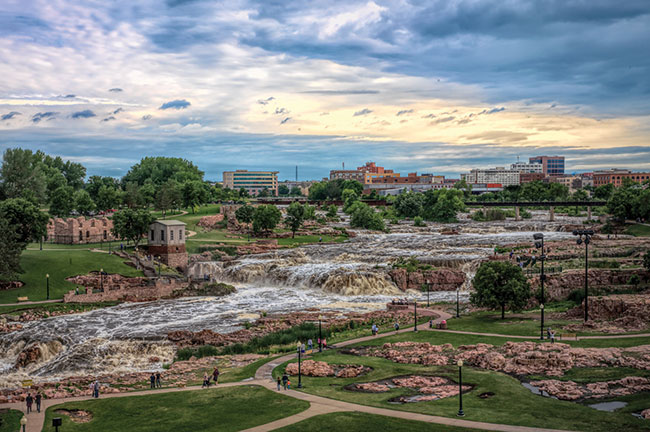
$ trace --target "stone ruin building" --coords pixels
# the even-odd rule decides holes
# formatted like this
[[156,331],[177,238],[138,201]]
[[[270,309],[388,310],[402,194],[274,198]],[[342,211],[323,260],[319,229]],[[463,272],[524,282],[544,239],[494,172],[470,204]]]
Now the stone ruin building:
[[58,218],[50,219],[47,226],[47,241],[59,244],[76,244],[97,243],[117,240],[112,233],[113,223],[111,219],[105,217],[85,218],[84,216],[75,218]]
[[185,246],[185,223],[177,220],[156,220],[150,226],[150,232],[148,236],[148,254],[159,258],[159,260],[170,267],[186,269],[188,264],[188,257]]

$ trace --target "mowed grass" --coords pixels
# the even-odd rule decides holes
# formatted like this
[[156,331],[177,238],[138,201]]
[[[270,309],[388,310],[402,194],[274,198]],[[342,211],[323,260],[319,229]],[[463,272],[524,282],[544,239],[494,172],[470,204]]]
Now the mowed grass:
[[[240,430],[271,422],[304,411],[309,407],[309,403],[278,394],[258,386],[239,386],[237,387],[221,388],[126,397],[100,399],[78,402],[70,402],[48,408],[45,420],[45,431],[53,430],[51,426],[53,417],[61,417],[63,421],[62,431],[71,432],[124,432],[199,431],[214,431],[223,432]],[[89,423],[76,423],[71,421],[67,415],[54,413],[55,409],[80,409],[92,412],[93,418]]]
[[[502,373],[464,366],[463,371],[463,384],[473,386],[472,390],[463,394],[463,407],[466,420],[522,426],[598,432],[650,430],[650,423],[636,418],[627,413],[611,413],[599,411],[577,403],[557,400],[534,395],[515,378]],[[381,358],[346,355],[333,351],[314,356],[314,359],[334,364],[359,364],[371,367],[372,371],[361,377],[348,379],[303,377],[304,392],[363,405],[455,418],[459,407],[459,397],[453,397],[427,402],[396,404],[388,401],[395,397],[416,394],[412,389],[396,388],[384,393],[364,393],[345,390],[345,385],[357,382],[370,382],[402,375],[419,374],[446,377],[457,383],[458,377],[458,367],[453,365],[441,366],[427,366],[395,363]],[[491,397],[483,398],[478,396],[489,391],[495,394]],[[275,369],[274,374],[278,374],[284,369],[282,365]]]
[[20,411],[12,409],[6,410],[0,410],[0,432],[17,432],[20,427],[20,420],[23,416],[23,413]]
[[[447,320],[448,329],[453,330],[500,334],[522,336],[540,336],[540,311],[521,314],[506,314],[505,319],[501,319],[500,313],[492,311],[487,312],[476,312],[469,315],[463,315],[459,318],[455,318]],[[567,320],[550,319],[546,317],[544,323],[544,333],[546,338],[546,330],[549,326],[554,329],[559,337],[561,327],[572,322]]]
[[632,225],[630,225],[626,228],[625,234],[632,235],[636,237],[645,237],[650,236],[650,226],[646,225],[636,224]]
[[62,298],[67,291],[75,289],[75,285],[64,280],[71,276],[86,274],[92,271],[99,271],[102,267],[104,271],[111,274],[115,273],[127,276],[143,276],[142,272],[125,264],[122,258],[104,253],[97,253],[84,250],[76,250],[72,249],[62,251],[48,250],[38,251],[26,250],[21,256],[21,265],[24,272],[17,278],[26,284],[18,289],[0,291],[0,303],[15,303],[18,297],[29,297],[30,301],[46,300],[46,274],[50,274],[50,299]]
[[482,431],[479,429],[470,429],[429,423],[358,412],[340,412],[315,416],[302,421],[276,430],[280,432],[356,432],[379,431],[402,432],[457,432]]

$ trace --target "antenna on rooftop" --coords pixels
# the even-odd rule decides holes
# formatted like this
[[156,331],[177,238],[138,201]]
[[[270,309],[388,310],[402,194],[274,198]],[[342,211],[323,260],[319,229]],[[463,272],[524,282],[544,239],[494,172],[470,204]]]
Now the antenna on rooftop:
[[295,173],[295,180],[297,183],[298,179],[298,167],[296,164]]
[[342,169],[345,170],[345,164],[346,163],[342,162]]

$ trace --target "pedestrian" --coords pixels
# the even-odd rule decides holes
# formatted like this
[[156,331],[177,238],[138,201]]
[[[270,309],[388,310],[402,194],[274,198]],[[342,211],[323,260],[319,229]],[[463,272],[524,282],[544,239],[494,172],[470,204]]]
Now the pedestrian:
[[155,383],[156,377],[155,379],[155,374],[152,372],[150,376],[150,388],[153,389],[155,388]]
[[29,414],[32,410],[33,398],[29,392],[28,394],[25,400],[26,400],[27,414]]
[[394,324],[394,328],[396,333],[397,333],[399,329],[399,324],[397,320]]
[[291,383],[289,379],[287,381],[287,389],[289,390],[291,389],[290,385],[291,387]]
[[429,328],[432,329],[433,329],[433,319],[430,319],[429,324]]
[[287,384],[289,379],[286,373],[287,372],[285,372],[282,377],[282,381],[284,390],[287,390]]
[[41,395],[40,393],[37,393],[35,399],[36,404],[37,412],[40,413],[42,396]]
[[495,247],[494,250],[494,254],[496,257],[497,253],[497,247]]
[[79,289],[77,286],[75,289],[75,295],[79,295]]
[[308,338],[307,345],[309,350],[312,350],[313,348],[313,342],[311,338],[309,340]]
[[555,331],[551,331],[551,343],[554,344],[555,342],[555,333],[556,335]]
[[304,354],[305,354],[305,345],[303,342],[301,345],[301,353]]
[[280,391],[281,389],[281,379],[279,376],[277,379],[277,390]]
[[376,336],[377,332],[377,327],[374,323],[371,328],[372,335],[375,336]]
[[327,347],[327,342],[326,338],[323,338],[323,349],[326,349]]
[[202,388],[209,387],[209,378],[207,374],[207,372],[204,372]]
[[547,329],[547,339],[551,339],[551,329],[549,326]]
[[161,374],[162,373],[158,372],[156,374],[156,386],[157,388],[161,388]]
[[509,254],[509,259],[512,260],[514,252],[514,250],[511,250]]
[[219,368],[215,366],[215,367],[212,374],[215,385],[218,383],[218,378],[220,373],[218,369]]
[[323,240],[322,237],[319,237],[319,243],[322,243]]
[[93,387],[94,394],[94,398],[98,398],[99,396],[99,391],[100,385],[98,380],[97,379],[94,383],[94,389]]

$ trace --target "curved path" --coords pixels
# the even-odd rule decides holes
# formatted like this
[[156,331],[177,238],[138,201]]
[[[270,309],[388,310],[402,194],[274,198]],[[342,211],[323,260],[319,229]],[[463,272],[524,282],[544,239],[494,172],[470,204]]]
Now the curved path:
[[[560,430],[528,427],[472,421],[455,418],[421,414],[362,405],[331,399],[294,390],[289,390],[281,392],[288,396],[310,402],[310,408],[300,413],[246,430],[246,432],[254,432],[269,431],[298,422],[317,415],[345,411],[360,412],[444,425],[493,431],[512,432],[520,431],[565,432]],[[217,385],[221,387],[228,387],[244,385],[258,385],[273,391],[277,391],[276,383],[273,379],[272,374],[274,368],[296,357],[293,353],[275,359],[264,364],[256,371],[254,379],[250,380]],[[41,413],[33,412],[27,415],[28,423],[25,432],[38,432],[42,430],[45,417],[44,413],[48,407],[68,402],[91,400],[90,396],[61,399],[47,399],[43,400]],[[137,396],[186,391],[200,391],[202,387],[194,386],[183,388],[165,388],[157,390],[147,390],[132,392],[104,394],[99,397],[106,398]],[[408,327],[395,332],[390,331],[376,336],[367,336],[338,343],[331,348],[337,348],[367,341],[399,333],[414,332],[414,327]],[[534,339],[537,337],[514,336],[447,330],[430,329],[427,324],[418,326],[420,330],[465,334],[503,337],[525,339]],[[434,324],[449,319],[452,315],[440,310],[433,310],[421,309],[417,312],[422,316],[436,316]],[[24,402],[19,403],[10,403],[0,404],[0,408],[10,408],[24,410]],[[601,336],[583,337],[590,338],[644,337],[650,334],[636,334],[638,335]]]

